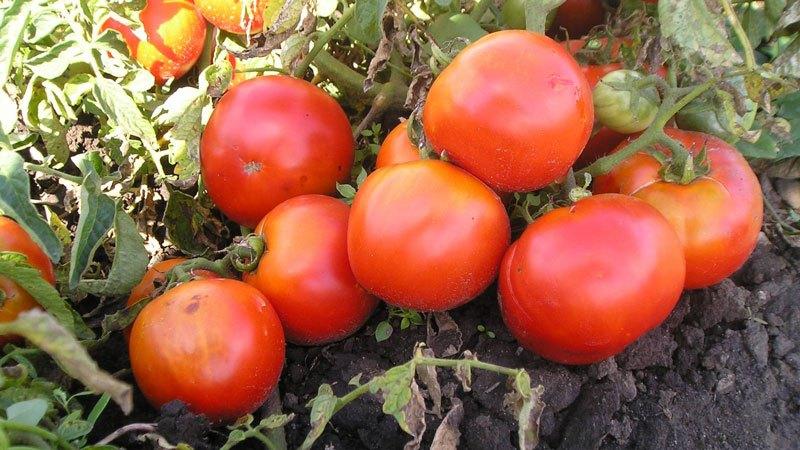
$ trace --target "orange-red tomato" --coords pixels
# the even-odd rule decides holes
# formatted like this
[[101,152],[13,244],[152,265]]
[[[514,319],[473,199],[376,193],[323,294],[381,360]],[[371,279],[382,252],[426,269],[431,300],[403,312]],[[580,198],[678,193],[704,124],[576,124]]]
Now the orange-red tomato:
[[567,364],[587,364],[603,360],[621,351],[640,336],[661,323],[668,315],[680,297],[684,282],[685,264],[678,237],[670,225],[655,208],[635,198],[616,194],[603,194],[584,199],[571,206],[559,208],[547,213],[529,225],[517,242],[513,244],[504,257],[499,279],[499,298],[502,316],[509,329],[522,346],[548,359]]
[[601,0],[567,0],[558,8],[552,30],[561,35],[565,30],[568,37],[582,36],[589,32],[593,27],[603,23],[605,11]]
[[742,266],[754,249],[763,219],[763,207],[762,194],[758,180],[747,162],[735,148],[716,137],[698,132],[666,129],[668,136],[679,140],[696,156],[705,147],[711,172],[685,185],[662,181],[659,172],[661,165],[651,156],[645,153],[638,153],[625,161],[608,174],[597,178],[595,184],[595,192],[617,192],[637,197],[656,207],[675,228],[683,244],[687,265],[686,288],[691,289],[705,287],[718,283]]
[[[8,217],[0,216],[0,251],[20,253],[26,256],[29,264],[34,268],[38,269],[44,279],[51,284],[55,285],[55,275],[51,261],[43,250],[37,245],[20,225]],[[0,323],[13,321],[21,312],[40,307],[32,296],[16,283],[8,278],[0,275],[0,290],[4,299],[0,303]],[[18,339],[8,335],[0,336],[0,347]]]
[[376,168],[380,168],[395,164],[399,164],[420,159],[419,148],[412,143],[408,136],[407,125],[407,120],[397,125],[386,137],[379,150],[376,161]]
[[305,194],[327,194],[335,192],[336,183],[348,180],[354,157],[354,142],[348,118],[335,100],[319,88],[306,81],[286,76],[264,76],[245,81],[226,92],[217,105],[203,133],[200,146],[201,172],[210,197],[225,214],[237,223],[253,228],[274,207],[292,197]]
[[348,252],[352,269],[357,281],[368,290],[392,305],[424,311],[443,311],[462,305],[482,292],[496,276],[500,261],[510,241],[509,219],[497,194],[478,180],[459,168],[439,160],[421,160],[382,168],[372,173],[360,187],[352,207],[348,231]]
[[546,36],[525,31],[505,30],[487,35],[462,50],[433,83],[423,110],[423,122],[426,135],[434,149],[496,190],[501,191],[527,191],[543,187],[563,176],[574,162],[589,138],[594,118],[591,90],[577,63],[562,46]]
[[285,342],[280,322],[274,310],[259,291],[243,282],[227,279],[208,279],[188,282],[166,292],[147,305],[138,316],[132,328],[129,346],[131,365],[136,381],[148,401],[157,408],[173,400],[182,400],[193,412],[204,415],[214,422],[230,422],[252,412],[262,404],[277,385],[284,362]]
[[255,272],[246,275],[245,281],[260,290],[276,310],[289,342],[302,345],[320,345],[340,340],[352,334],[360,328],[373,312],[379,302],[357,283],[350,267],[347,252],[347,227],[350,208],[338,199],[320,195],[304,195],[285,201],[264,217],[255,231],[263,236],[268,247]]
[[132,57],[153,74],[157,83],[162,84],[171,78],[179,78],[191,69],[202,53],[206,32],[206,23],[190,0],[149,0],[139,16],[147,39],[142,41],[128,26],[109,17],[102,26],[101,30],[112,29],[120,33],[127,45]]
[[[255,34],[261,32],[263,27],[263,19],[264,11],[270,0],[257,0],[253,1],[237,0],[195,0],[198,9],[206,19],[216,27],[229,32],[237,34],[246,34],[249,21],[249,30],[250,34]],[[244,10],[247,6],[251,7],[249,11]]]

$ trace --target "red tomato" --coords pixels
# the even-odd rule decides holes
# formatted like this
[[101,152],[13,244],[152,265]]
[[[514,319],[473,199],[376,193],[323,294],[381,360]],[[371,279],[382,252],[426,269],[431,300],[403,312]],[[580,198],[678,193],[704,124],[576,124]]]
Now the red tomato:
[[686,288],[691,289],[709,286],[720,282],[742,266],[754,249],[763,219],[762,194],[758,180],[747,162],[735,148],[716,137],[698,132],[666,129],[667,134],[681,142],[696,156],[704,147],[707,151],[710,172],[686,185],[664,182],[659,175],[660,165],[653,157],[645,153],[639,153],[620,164],[610,174],[596,178],[595,192],[617,192],[637,197],[651,204],[663,214],[676,230],[683,244],[687,265]]
[[546,36],[519,30],[506,30],[490,34],[463,49],[433,83],[423,110],[424,131],[434,149],[498,191],[527,191],[543,187],[565,174],[587,142],[592,129],[593,110],[591,89],[576,62],[563,47]]
[[[55,275],[52,264],[46,253],[37,245],[20,225],[8,217],[0,216],[0,251],[21,253],[26,256],[30,265],[39,270],[43,278],[51,284],[55,285]],[[34,298],[20,286],[9,278],[0,276],[0,289],[3,299],[0,303],[0,323],[10,322],[16,319],[19,314],[25,311],[40,307]],[[5,335],[0,337],[0,348],[6,344],[18,340],[16,337]]]
[[243,82],[229,90],[219,101],[203,133],[200,146],[201,171],[209,194],[221,211],[237,223],[253,228],[272,209],[284,200],[303,194],[327,194],[335,192],[336,183],[348,180],[354,157],[354,143],[348,118],[333,98],[309,82],[286,76],[262,76]]
[[408,136],[407,127],[408,123],[405,121],[396,126],[387,136],[380,148],[376,162],[376,168],[380,168],[395,164],[399,164],[420,159],[419,150],[411,141]]
[[357,283],[350,267],[347,252],[347,225],[350,208],[340,200],[320,195],[304,195],[287,200],[265,216],[256,229],[265,239],[268,249],[260,261],[257,270],[245,276],[245,281],[260,290],[271,303],[281,320],[288,341],[300,345],[320,345],[340,340],[352,334],[360,328],[373,312],[379,302]]
[[602,4],[602,0],[566,0],[562,5],[558,7],[554,24],[552,29],[558,34],[562,34],[565,30],[568,37],[582,36],[586,34],[594,27],[604,22],[605,10]]
[[509,329],[522,346],[548,359],[566,364],[587,364],[600,361],[618,353],[644,333],[660,324],[668,315],[680,297],[684,281],[685,265],[678,238],[671,226],[655,208],[635,198],[613,194],[606,194],[586,198],[571,206],[555,209],[533,222],[505,255],[499,278],[499,298],[502,316]]
[[131,56],[154,75],[157,83],[162,84],[171,78],[179,78],[189,71],[199,58],[203,50],[206,32],[206,24],[203,18],[196,10],[192,2],[188,0],[148,0],[146,5],[139,15],[147,40],[141,40],[128,26],[109,17],[102,26],[100,30],[112,29],[120,33],[128,46]]
[[[255,34],[261,32],[263,27],[263,19],[264,11],[270,0],[257,0],[253,1],[233,0],[195,0],[198,9],[206,19],[219,29],[237,34],[247,34],[248,22],[247,16],[251,17],[249,27],[250,34]],[[245,14],[244,8],[248,6],[251,8],[249,14]]]
[[424,311],[443,311],[462,305],[482,292],[493,280],[510,239],[509,219],[498,196],[477,179],[454,166],[439,160],[421,160],[382,168],[372,173],[362,185],[355,197],[351,212],[348,233],[348,253],[353,272],[359,283],[374,294],[393,305]]
[[157,408],[173,400],[182,400],[196,413],[205,415],[213,422],[230,422],[252,412],[262,404],[277,385],[284,361],[285,345],[281,324],[274,310],[258,290],[242,282],[228,279],[211,279],[190,281],[168,291],[151,302],[140,313],[132,328],[129,347],[132,370],[138,385],[149,402]]

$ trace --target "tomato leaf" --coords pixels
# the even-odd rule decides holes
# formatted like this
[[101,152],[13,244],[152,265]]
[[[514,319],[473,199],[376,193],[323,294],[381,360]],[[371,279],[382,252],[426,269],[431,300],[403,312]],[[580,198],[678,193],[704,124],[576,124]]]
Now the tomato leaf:
[[548,14],[562,4],[565,0],[525,0],[525,22],[527,30],[543,34],[546,30],[546,25]]
[[131,386],[116,379],[106,372],[100,369],[77,340],[49,314],[39,310],[24,311],[15,321],[0,324],[0,334],[10,334],[21,335],[46,352],[56,361],[64,372],[71,377],[77,379],[90,389],[100,393],[108,393],[126,414],[130,412],[133,406]]
[[377,45],[381,38],[381,23],[389,0],[356,0],[355,5],[355,10],[352,18],[348,23],[345,28],[346,33],[353,39],[361,42],[369,46],[373,46]]
[[663,36],[673,41],[686,59],[702,62],[704,66],[713,70],[722,71],[726,68],[742,63],[742,58],[735,50],[727,35],[723,16],[711,13],[704,0],[660,0],[658,4],[658,13]]
[[172,125],[172,127],[165,135],[168,141],[169,161],[177,166],[174,171],[178,177],[179,185],[184,186],[193,185],[199,174],[199,147],[201,135],[203,128],[203,110],[211,106],[211,98],[201,90],[189,87],[182,87],[173,93],[157,110],[157,123],[161,125]]
[[46,52],[38,54],[27,60],[26,65],[34,74],[42,78],[50,80],[57,78],[64,74],[71,64],[82,60],[83,50],[77,41],[73,39],[69,39],[58,43],[50,48]]
[[193,255],[202,255],[209,250],[203,239],[203,228],[207,215],[211,213],[193,197],[180,191],[171,191],[164,214],[164,223],[167,229],[167,236],[177,247],[186,253]]
[[300,19],[304,2],[301,0],[271,0],[264,9],[263,18],[264,28],[271,33],[276,34],[287,32],[296,26]]
[[42,399],[30,399],[12,404],[6,408],[6,420],[13,422],[32,426],[36,426],[44,416],[49,408],[48,402]]
[[3,11],[0,17],[0,46],[0,86],[4,86],[8,80],[11,68],[23,37],[23,33],[29,22],[30,14],[27,4],[28,0],[15,0],[8,8]]
[[23,167],[23,158],[13,151],[0,151],[0,212],[12,218],[19,223],[37,244],[43,248],[53,262],[59,262],[63,251],[59,239],[47,223],[38,213],[30,201],[30,189],[28,176]]
[[391,324],[387,321],[381,321],[377,326],[375,332],[375,338],[377,342],[381,342],[387,340],[391,336],[393,332],[393,328]]
[[158,148],[155,131],[152,124],[145,118],[135,102],[119,84],[104,78],[96,78],[92,91],[93,96],[102,111],[126,135],[140,138],[146,148],[153,149]]
[[316,440],[320,437],[334,413],[339,398],[333,394],[332,387],[328,384],[323,384],[319,387],[317,396],[306,405],[311,408],[310,417],[309,416],[311,428],[300,448],[302,450],[307,450],[311,448]]

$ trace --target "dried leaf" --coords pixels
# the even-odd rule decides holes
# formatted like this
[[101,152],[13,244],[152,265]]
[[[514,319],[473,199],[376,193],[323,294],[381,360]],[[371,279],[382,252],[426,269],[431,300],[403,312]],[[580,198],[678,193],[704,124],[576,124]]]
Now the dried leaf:
[[[459,363],[454,370],[454,374],[457,379],[461,382],[463,390],[468,393],[471,389],[472,377],[471,366],[467,365],[468,364]],[[477,360],[477,356],[467,349],[463,354],[463,360]]]
[[[463,335],[460,329],[456,323],[447,312],[437,312],[429,315],[427,325],[427,336],[426,343],[428,347],[432,349],[434,353],[440,357],[449,357],[457,354],[463,345]],[[435,320],[438,331],[434,332],[431,319]]]
[[405,424],[401,423],[401,427],[405,431],[413,436],[413,439],[405,444],[404,450],[419,450],[422,439],[426,429],[425,415],[426,411],[424,399],[415,380],[412,379],[410,388],[411,392],[411,398],[403,409],[403,415]]
[[363,84],[364,92],[368,92],[373,86],[377,75],[386,67],[394,48],[395,38],[402,24],[400,17],[395,10],[394,3],[390,3],[387,7],[381,21],[381,38],[374,56],[370,62],[367,73],[367,76]]
[[736,52],[727,35],[725,23],[722,15],[713,13],[706,4],[705,0],[672,0],[658,2],[658,14],[661,25],[661,30],[664,37],[672,41],[684,56],[715,70],[720,71],[742,62],[741,56]]
[[452,398],[453,405],[437,429],[430,447],[431,450],[457,450],[460,440],[461,434],[459,428],[464,416],[464,410],[462,402],[457,398]]
[[411,66],[412,80],[409,87],[405,103],[405,108],[418,109],[423,105],[428,91],[433,81],[434,77],[432,70],[423,57],[424,45],[419,36],[419,31],[415,28],[410,32],[411,50]]
[[[442,391],[438,380],[438,376],[436,367],[431,365],[419,365],[416,369],[418,378],[425,384],[428,393],[433,405],[432,411],[437,417],[441,417],[442,411]],[[419,350],[423,356],[432,358],[435,357],[434,352],[430,349],[424,348]]]

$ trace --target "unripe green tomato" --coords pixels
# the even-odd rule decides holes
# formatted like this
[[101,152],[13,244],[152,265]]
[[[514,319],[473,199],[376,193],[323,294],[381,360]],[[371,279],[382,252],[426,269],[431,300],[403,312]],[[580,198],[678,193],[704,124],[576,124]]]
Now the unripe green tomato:
[[[525,6],[526,0],[506,0],[503,5],[501,12],[502,21],[508,29],[518,29],[522,30],[526,29],[526,21]],[[557,9],[554,9],[546,16],[545,29],[549,29],[552,25],[554,21]]]
[[[614,131],[625,134],[635,133],[646,129],[654,120],[659,106],[657,90],[653,86],[637,91],[635,95],[631,92],[633,83],[644,78],[641,73],[631,70],[617,70],[606,75],[599,81],[593,92],[593,100],[596,119],[603,125]],[[622,86],[623,82],[631,87]]]

